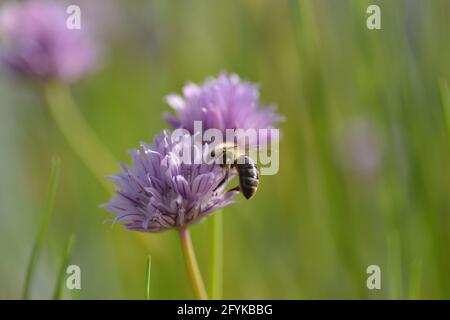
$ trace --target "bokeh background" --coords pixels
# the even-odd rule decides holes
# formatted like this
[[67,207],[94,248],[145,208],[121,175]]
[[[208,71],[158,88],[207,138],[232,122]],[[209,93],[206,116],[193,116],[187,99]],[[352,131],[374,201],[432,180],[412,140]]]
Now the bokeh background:
[[[262,176],[259,192],[254,199],[228,207],[224,211],[224,298],[257,299],[347,299],[450,298],[450,142],[440,90],[450,78],[450,1],[395,0],[205,1],[195,0],[177,1],[155,0],[126,1],[103,0],[74,2],[81,6],[83,19],[95,19],[104,49],[102,65],[96,72],[71,87],[80,111],[117,158],[129,163],[128,150],[136,147],[139,141],[147,141],[167,126],[160,116],[170,108],[162,100],[166,94],[179,91],[187,80],[199,82],[224,70],[237,73],[243,78],[261,84],[262,100],[268,104],[274,102],[287,120],[282,124],[280,171],[276,176]],[[110,215],[98,207],[110,197],[66,142],[49,114],[39,86],[2,72],[0,83],[0,299],[20,298],[27,264],[39,222],[48,182],[52,154],[62,159],[61,176],[55,209],[33,283],[32,298],[47,299],[51,297],[65,241],[72,232],[77,236],[70,262],[82,268],[82,290],[64,291],[64,297],[70,299],[142,299],[144,295],[144,275],[147,255],[152,255],[151,299],[193,298],[176,231],[142,236],[104,222]],[[195,248],[207,285],[209,277],[208,260],[210,221],[192,227]],[[382,13],[382,30],[372,31],[366,28],[366,9],[370,3],[380,5]],[[368,290],[366,286],[366,267],[379,264],[382,274],[382,290]]]

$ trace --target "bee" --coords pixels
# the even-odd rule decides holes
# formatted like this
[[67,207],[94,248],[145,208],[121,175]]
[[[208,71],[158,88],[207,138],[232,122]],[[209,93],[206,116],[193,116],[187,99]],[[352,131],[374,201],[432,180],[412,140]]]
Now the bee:
[[259,182],[259,175],[256,163],[252,158],[243,151],[240,150],[236,144],[225,143],[217,146],[210,154],[212,158],[222,157],[221,165],[226,171],[226,175],[216,188],[217,189],[228,180],[230,173],[237,174],[239,178],[239,185],[231,190],[237,190],[241,192],[247,200],[248,199],[252,198],[255,194],[258,188]]

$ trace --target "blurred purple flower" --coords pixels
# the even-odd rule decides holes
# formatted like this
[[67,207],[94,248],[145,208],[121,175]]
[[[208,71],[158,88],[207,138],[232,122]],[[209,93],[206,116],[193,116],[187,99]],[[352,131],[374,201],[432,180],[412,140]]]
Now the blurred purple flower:
[[[218,165],[207,165],[203,161],[195,162],[200,164],[186,164],[181,161],[180,153],[188,138],[192,142],[193,137],[188,135],[174,142],[168,132],[164,132],[155,138],[151,146],[141,142],[141,149],[131,151],[133,158],[133,165],[129,168],[122,164],[123,172],[112,177],[111,178],[118,187],[117,194],[110,202],[101,207],[117,215],[114,221],[126,221],[125,227],[131,230],[147,232],[158,232],[173,228],[184,227],[193,223],[197,223],[217,210],[235,202],[232,198],[238,191],[225,191],[227,181],[225,171]],[[196,157],[204,157],[202,153],[192,151],[192,160]],[[207,146],[202,152],[208,152]]]
[[10,3],[3,6],[0,11],[0,37],[3,41],[0,53],[0,60],[1,64],[16,73],[27,76],[33,76],[41,78],[54,78],[64,81],[72,81],[76,80],[95,67],[98,51],[93,41],[88,35],[85,20],[80,29],[71,30],[66,27],[67,14],[66,9],[63,5],[48,1],[32,0],[21,3]]
[[375,177],[379,171],[382,164],[382,148],[378,131],[372,122],[368,119],[357,118],[355,119],[348,120],[342,133],[338,137],[337,145],[338,147],[338,155],[343,168],[348,172],[357,174],[359,177],[367,179]]
[[194,134],[194,121],[202,121],[203,130],[214,128],[224,131],[227,129],[269,129],[284,119],[276,113],[275,107],[263,108],[260,103],[259,94],[259,86],[248,82],[242,81],[237,74],[221,73],[218,78],[211,78],[201,85],[190,83],[186,84],[183,89],[183,96],[172,94],[166,97],[166,101],[175,111],[176,115],[166,115],[165,118],[174,128],[183,128]]

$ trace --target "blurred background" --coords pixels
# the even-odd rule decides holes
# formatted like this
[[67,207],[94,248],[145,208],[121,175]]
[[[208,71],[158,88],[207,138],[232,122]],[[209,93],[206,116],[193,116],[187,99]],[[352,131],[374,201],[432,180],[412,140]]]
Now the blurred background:
[[[204,1],[197,0],[175,1],[158,0],[138,1],[97,0],[69,2],[80,5],[84,19],[95,21],[104,50],[102,67],[71,87],[80,111],[104,143],[118,159],[130,163],[129,149],[137,147],[139,140],[148,141],[167,126],[160,116],[169,109],[162,98],[169,93],[179,92],[187,80],[199,82],[224,70],[237,73],[246,80],[261,83],[262,102],[276,104],[286,120],[281,126],[283,137],[280,147],[280,170],[276,176],[263,176],[258,193],[250,202],[239,196],[240,203],[224,209],[224,299],[349,299],[450,298],[450,143],[439,86],[450,80],[449,1],[394,0]],[[81,290],[64,290],[64,297],[70,299],[142,299],[144,295],[144,276],[147,254],[152,256],[151,299],[193,299],[176,232],[142,235],[102,222],[112,216],[98,207],[110,197],[66,142],[49,114],[39,86],[2,72],[0,81],[0,299],[20,298],[29,257],[37,231],[50,173],[51,157],[57,154],[61,159],[61,175],[54,212],[37,268],[31,294],[32,298],[47,299],[51,297],[65,241],[72,232],[77,237],[70,262],[81,267]],[[208,285],[209,220],[192,228],[194,244],[203,274]],[[381,7],[382,30],[368,30],[366,9],[372,3]],[[366,268],[373,264],[381,267],[381,290],[368,290]]]

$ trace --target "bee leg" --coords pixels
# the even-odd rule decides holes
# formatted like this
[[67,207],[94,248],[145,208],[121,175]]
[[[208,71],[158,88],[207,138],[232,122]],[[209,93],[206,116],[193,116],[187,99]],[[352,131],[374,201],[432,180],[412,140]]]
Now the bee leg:
[[239,185],[235,187],[228,190],[227,192],[238,191],[240,192],[241,190]]
[[226,170],[226,173],[224,177],[219,183],[213,191],[215,192],[218,189],[225,184],[227,180],[228,182],[229,176],[229,170]]
[[[237,187],[232,188],[227,191],[228,192],[236,191],[241,192],[241,190],[240,185],[235,186]],[[231,165],[230,168],[231,171],[232,169],[234,173],[237,174],[238,174],[237,169],[236,171],[236,166]]]

